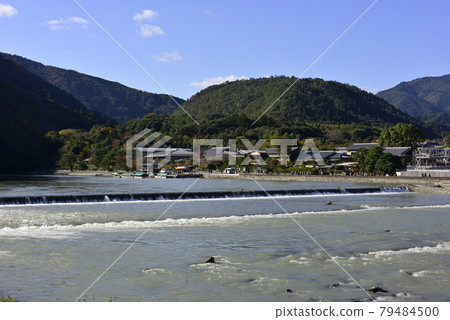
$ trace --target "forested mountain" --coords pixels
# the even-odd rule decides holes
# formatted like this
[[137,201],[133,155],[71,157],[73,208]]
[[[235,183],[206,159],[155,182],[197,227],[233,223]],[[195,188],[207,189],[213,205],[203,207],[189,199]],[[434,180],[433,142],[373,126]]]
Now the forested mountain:
[[48,131],[66,128],[75,128],[90,129],[93,125],[107,122],[108,118],[88,110],[84,105],[68,94],[36,76],[14,62],[0,55],[0,148],[1,152],[0,163],[0,172],[6,173],[17,172],[26,172],[43,168],[47,168],[54,164],[56,147],[48,140],[44,136]]
[[296,78],[272,77],[231,82],[208,87],[193,96],[182,105],[200,123],[197,125],[181,111],[177,110],[174,116],[149,114],[140,119],[134,119],[117,127],[119,132],[133,134],[147,128],[172,136],[171,144],[184,147],[188,146],[192,138],[210,138],[233,139],[237,137],[245,137],[253,141],[262,138],[295,138],[299,140],[310,138],[320,139],[320,147],[332,148],[354,142],[370,142],[379,138],[381,131],[398,123],[410,123],[421,129],[427,138],[436,138],[437,130],[405,114],[382,99],[352,86],[332,81],[326,81],[319,79],[301,79],[254,124],[253,123],[293,82]]
[[417,79],[407,82],[403,82],[390,89],[379,92],[377,96],[384,99],[391,104],[400,110],[412,116],[420,116],[445,112],[450,114],[450,75],[446,75],[439,77],[426,77]]
[[[382,127],[393,125],[399,122],[408,122],[418,124],[417,121],[376,96],[349,85],[333,81],[325,81],[321,79],[309,79],[301,79],[280,98],[267,113],[267,116],[281,123],[287,124],[300,121],[305,123],[344,124],[356,123]],[[280,77],[271,77],[230,82],[209,87],[192,96],[183,106],[195,118],[202,119],[243,113],[250,118],[255,119],[291,85],[296,78]]]
[[421,121],[430,126],[431,126],[444,135],[444,133],[450,133],[450,113],[448,112],[443,112],[439,113],[431,114],[419,116],[417,118]]
[[[90,109],[111,117],[119,123],[125,122],[131,119],[141,117],[150,112],[161,114],[170,114],[178,107],[168,95],[150,93],[130,88],[118,83],[80,73],[75,71],[49,66],[15,55],[3,54],[4,56],[17,62],[36,75],[68,93],[84,104]],[[177,102],[182,104],[185,100],[174,97]]]
[[[105,169],[124,168],[125,142],[134,134],[146,128],[173,137],[168,144],[178,147],[192,147],[193,138],[217,138],[226,139],[247,138],[255,142],[263,138],[292,138],[299,141],[309,138],[315,138],[319,148],[330,149],[353,142],[370,142],[378,139],[383,129],[402,123],[410,123],[421,129],[427,138],[442,136],[450,130],[447,113],[422,118],[423,123],[402,112],[384,100],[350,85],[319,79],[300,79],[279,99],[280,95],[294,82],[295,78],[275,77],[235,81],[208,87],[193,96],[182,105],[198,121],[199,126],[183,112],[177,108],[168,96],[148,93],[128,88],[120,84],[68,70],[46,66],[20,57],[0,54],[0,146],[2,153],[0,160],[0,173],[30,172],[49,168],[55,165],[58,158],[60,166],[71,169],[101,168]],[[275,100],[276,102],[257,123],[253,123]],[[113,127],[113,120],[105,115],[110,115],[122,124]]]

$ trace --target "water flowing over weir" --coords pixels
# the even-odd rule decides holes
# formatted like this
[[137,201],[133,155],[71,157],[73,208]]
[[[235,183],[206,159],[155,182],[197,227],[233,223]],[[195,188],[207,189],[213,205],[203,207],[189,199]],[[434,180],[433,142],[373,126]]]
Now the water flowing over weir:
[[316,195],[326,195],[380,193],[399,192],[408,192],[409,190],[405,187],[366,187],[362,188],[353,188],[315,189],[283,190],[229,191],[186,192],[152,193],[104,194],[70,195],[29,196],[7,197],[0,197],[0,205],[13,205],[73,203],[98,202],[140,201],[174,200],[179,199],[214,199],[229,198],[260,197],[277,196]]

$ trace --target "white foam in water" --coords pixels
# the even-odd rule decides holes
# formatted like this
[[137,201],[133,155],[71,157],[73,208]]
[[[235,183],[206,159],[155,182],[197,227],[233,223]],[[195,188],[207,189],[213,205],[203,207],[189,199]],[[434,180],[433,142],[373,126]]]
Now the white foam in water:
[[245,269],[238,267],[233,263],[227,263],[225,259],[219,257],[221,256],[217,256],[218,260],[217,263],[205,263],[193,264],[189,266],[192,268],[215,276],[213,278],[209,278],[210,280],[216,277],[221,277],[226,274],[230,274],[232,275],[238,272],[250,272],[250,270]]
[[153,275],[165,273],[169,273],[170,272],[165,269],[161,268],[151,268],[147,269],[143,269],[142,272],[147,273],[153,274]]
[[450,242],[443,242],[434,246],[416,247],[405,249],[394,251],[396,250],[385,250],[381,251],[369,252],[368,255],[375,255],[375,258],[391,257],[392,256],[409,254],[426,253],[441,253],[450,252]]
[[389,295],[375,297],[377,298],[375,300],[379,302],[399,302],[399,299],[416,299],[420,297],[406,292],[399,292],[393,296]]
[[270,286],[275,283],[280,282],[280,279],[276,278],[265,277],[263,276],[258,276],[256,279],[250,282],[252,284],[260,286]]
[[428,273],[433,273],[427,270],[423,270],[421,271],[412,273],[411,276],[416,277],[422,277],[426,275]]
[[0,236],[9,237],[20,237],[43,238],[68,238],[77,237],[77,234],[74,232],[66,229],[64,230],[59,230],[60,225],[56,225],[52,226],[22,226],[18,228],[11,228],[7,227],[0,229]]
[[385,210],[389,209],[400,210],[419,209],[433,209],[446,208],[450,208],[450,204],[444,204],[440,205],[433,205],[413,206],[397,206],[389,207],[379,206],[363,205],[362,208],[372,209],[381,210]]
[[0,256],[11,256],[11,252],[7,251],[1,251],[0,249]]
[[[164,220],[154,221],[140,221],[130,220],[118,222],[88,223],[77,225],[61,225],[23,226],[16,228],[12,228],[8,227],[0,229],[0,236],[28,236],[45,237],[50,236],[47,232],[66,232],[68,236],[74,236],[69,232],[97,231],[102,232],[115,231],[119,229],[135,229],[158,228],[185,227],[215,225],[236,225],[250,220],[265,219],[284,219],[301,215],[330,214],[365,211],[371,209],[353,209],[351,210],[343,209],[332,211],[318,211],[300,212],[273,214],[259,214],[236,216],[237,215],[216,217],[188,218],[173,219],[169,218]],[[60,236],[63,237],[62,233]]]
[[302,265],[307,265],[311,264],[311,259],[309,258],[304,257],[300,257],[300,258],[296,260],[294,259],[290,260],[289,263],[292,263]]
[[440,270],[424,270],[413,272],[409,270],[404,269],[400,269],[402,270],[398,270],[402,273],[413,277],[424,277],[429,275],[433,276],[432,275],[444,274],[446,273]]
[[[23,226],[16,228],[7,227],[0,229],[0,236],[44,237],[71,237],[76,236],[75,232],[84,232],[93,231],[102,232],[115,231],[119,229],[134,229],[187,227],[213,225],[236,225],[250,220],[265,219],[284,219],[304,215],[322,215],[339,214],[360,212],[387,209],[388,207],[365,206],[359,209],[347,209],[324,211],[313,211],[272,214],[258,214],[235,216],[237,215],[216,217],[187,218],[175,219],[169,218],[164,220],[154,221],[139,221],[131,220],[116,222],[108,222],[88,223],[77,225],[61,225]],[[394,253],[398,254],[405,250],[397,251],[391,251],[387,251],[373,252],[368,254],[374,254],[378,256],[388,255]],[[450,204],[444,205],[416,207],[411,208],[422,208],[426,207],[435,208],[445,208],[450,206]],[[389,209],[406,209],[412,207],[389,207]],[[203,199],[208,201],[211,199]]]

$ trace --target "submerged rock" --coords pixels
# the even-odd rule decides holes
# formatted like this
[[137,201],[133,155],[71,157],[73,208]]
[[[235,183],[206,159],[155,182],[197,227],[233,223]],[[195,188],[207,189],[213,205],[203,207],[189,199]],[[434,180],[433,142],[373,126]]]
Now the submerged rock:
[[375,293],[386,293],[390,292],[380,287],[376,286],[377,287],[372,287],[366,290],[367,291]]
[[404,292],[400,292],[396,294],[395,297],[402,298],[408,297],[409,295],[409,294]]
[[204,262],[205,263],[214,263],[212,264],[216,263],[215,258],[214,257],[210,257],[209,259]]

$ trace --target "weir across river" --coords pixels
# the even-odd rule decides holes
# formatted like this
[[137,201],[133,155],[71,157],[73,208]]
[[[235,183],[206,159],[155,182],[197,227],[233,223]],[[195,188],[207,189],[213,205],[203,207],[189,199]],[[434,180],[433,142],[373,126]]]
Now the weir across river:
[[190,192],[144,193],[99,194],[73,195],[57,195],[35,196],[0,197],[0,205],[16,205],[39,204],[54,204],[96,202],[144,201],[172,200],[183,199],[209,199],[232,198],[257,197],[282,196],[321,195],[357,194],[378,193],[401,192],[408,192],[409,190],[405,187],[364,187],[362,188],[344,188],[314,189],[273,190],[264,190],[248,191],[244,190],[238,191],[214,191]]

